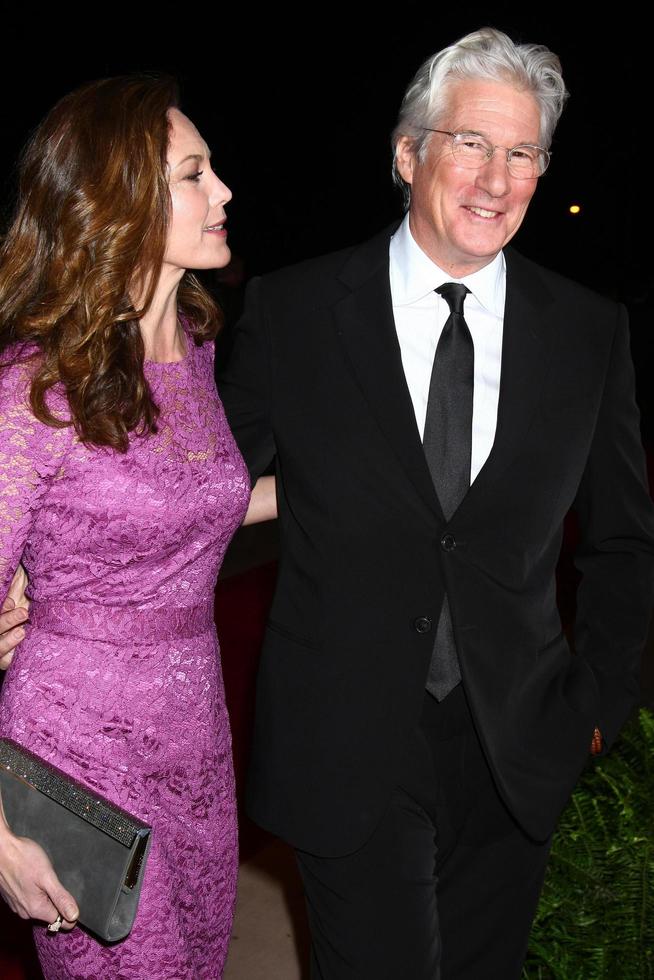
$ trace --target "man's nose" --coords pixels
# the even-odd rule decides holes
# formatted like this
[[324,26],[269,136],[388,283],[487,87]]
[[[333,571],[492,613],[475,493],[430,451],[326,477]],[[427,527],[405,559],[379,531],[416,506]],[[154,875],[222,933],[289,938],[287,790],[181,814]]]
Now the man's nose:
[[511,176],[508,170],[506,153],[502,148],[497,148],[490,159],[479,169],[475,185],[485,190],[494,197],[500,197],[506,195],[511,187]]

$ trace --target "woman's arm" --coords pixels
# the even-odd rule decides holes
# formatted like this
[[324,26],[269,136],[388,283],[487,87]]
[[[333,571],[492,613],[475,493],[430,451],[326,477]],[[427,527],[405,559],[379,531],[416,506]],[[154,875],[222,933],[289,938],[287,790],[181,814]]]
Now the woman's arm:
[[249,507],[243,522],[244,525],[257,523],[277,518],[277,509],[275,475],[261,477],[257,480],[252,493]]
[[[4,637],[5,660],[20,635],[21,627],[15,626],[25,573],[16,572],[34,522],[38,517],[39,506],[52,481],[60,471],[74,435],[70,428],[55,429],[38,422],[29,409],[28,396],[30,377],[27,365],[0,366],[0,597],[3,626],[10,626]],[[0,895],[22,918],[33,918],[52,923],[61,915],[64,920],[63,928],[72,928],[78,913],[75,901],[58,880],[46,853],[33,841],[16,836],[7,824],[0,799]]]

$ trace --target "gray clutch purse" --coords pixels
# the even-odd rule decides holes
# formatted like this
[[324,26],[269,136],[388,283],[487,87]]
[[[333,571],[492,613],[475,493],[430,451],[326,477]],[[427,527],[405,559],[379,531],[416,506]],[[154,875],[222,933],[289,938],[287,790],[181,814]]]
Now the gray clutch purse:
[[79,923],[108,943],[127,937],[135,918],[150,841],[151,828],[116,806],[95,795],[68,776],[9,739],[0,738],[0,792],[7,822],[15,835],[32,839],[41,845],[48,855],[61,882],[77,901],[80,912]]

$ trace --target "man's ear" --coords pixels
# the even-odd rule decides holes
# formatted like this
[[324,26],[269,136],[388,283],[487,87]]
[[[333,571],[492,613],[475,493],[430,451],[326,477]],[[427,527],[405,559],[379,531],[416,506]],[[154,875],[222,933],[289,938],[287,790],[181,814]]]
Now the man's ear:
[[403,136],[399,138],[396,147],[396,165],[397,171],[404,181],[410,185],[413,181],[413,175],[415,163],[414,140],[408,136]]

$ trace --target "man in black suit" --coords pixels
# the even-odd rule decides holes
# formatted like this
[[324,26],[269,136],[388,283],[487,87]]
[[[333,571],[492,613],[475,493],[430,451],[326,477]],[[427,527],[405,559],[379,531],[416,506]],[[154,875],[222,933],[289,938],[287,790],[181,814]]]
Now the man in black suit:
[[[566,95],[557,57],[542,47],[515,44],[500,32],[484,28],[436,55],[423,65],[406,94],[394,134],[395,172],[410,202],[404,222],[364,244],[253,281],[221,391],[229,419],[254,479],[275,459],[282,544],[279,577],[262,655],[248,803],[254,819],[295,846],[307,897],[312,936],[312,976],[329,980],[508,980],[519,977],[555,823],[589,754],[607,749],[636,700],[638,664],[650,610],[654,572],[654,525],[639,440],[625,309],[531,262],[506,246],[518,229],[549,158],[548,147]],[[573,505],[579,514],[581,572],[574,654],[563,634],[554,596],[564,516]]]

